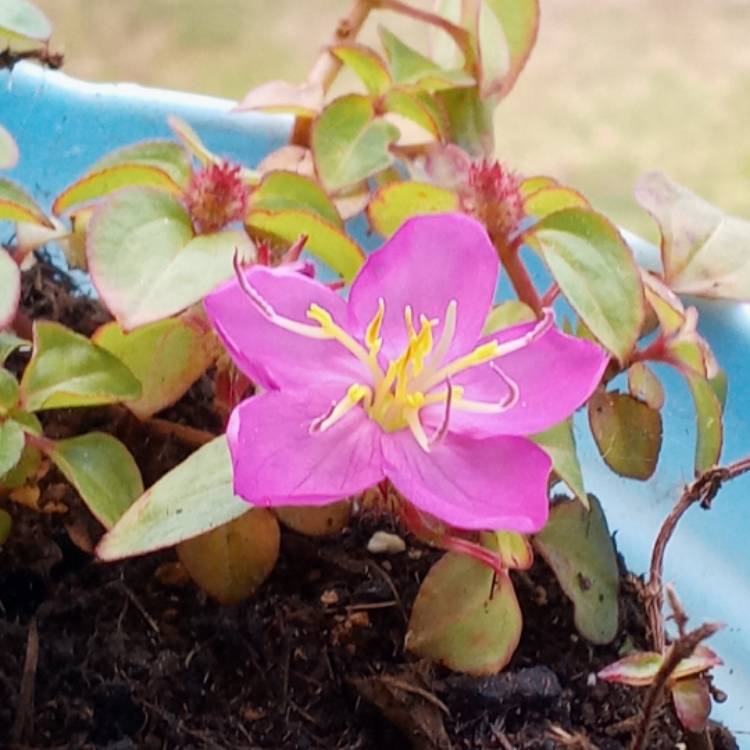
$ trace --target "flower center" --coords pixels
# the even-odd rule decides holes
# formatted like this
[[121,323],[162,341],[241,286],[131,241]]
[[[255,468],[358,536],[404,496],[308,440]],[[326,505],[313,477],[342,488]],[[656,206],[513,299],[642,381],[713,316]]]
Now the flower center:
[[[339,342],[368,368],[372,376],[372,385],[356,383],[349,388],[345,396],[313,424],[313,431],[324,431],[337,422],[352,409],[361,404],[368,416],[379,424],[384,431],[392,432],[408,428],[425,452],[447,430],[451,408],[489,414],[505,411],[516,403],[519,394],[517,385],[494,364],[494,360],[526,345],[552,324],[551,313],[528,334],[505,344],[492,341],[478,345],[469,353],[446,363],[446,358],[455,334],[457,303],[453,300],[447,306],[441,336],[436,343],[432,333],[440,321],[421,315],[416,327],[411,306],[404,308],[404,323],[407,334],[407,343],[402,353],[382,368],[377,357],[382,347],[381,329],[386,305],[381,297],[376,313],[366,328],[364,346],[354,339],[332,320],[331,315],[318,305],[311,305],[306,316],[318,324],[325,337]],[[473,401],[464,397],[464,389],[451,383],[454,376],[468,369],[487,363],[508,387],[508,396],[500,402]],[[420,417],[421,408],[442,403],[445,412],[442,426],[429,437]]]

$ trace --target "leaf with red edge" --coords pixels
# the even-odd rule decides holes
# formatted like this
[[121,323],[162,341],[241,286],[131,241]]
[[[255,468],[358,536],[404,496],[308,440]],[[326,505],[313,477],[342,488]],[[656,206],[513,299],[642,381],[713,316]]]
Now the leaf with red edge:
[[20,299],[21,289],[21,280],[20,271],[17,264],[5,250],[0,247],[0,331],[8,326],[14,321]]
[[679,662],[676,668],[672,674],[671,679],[678,680],[683,678],[697,675],[707,671],[715,667],[723,665],[723,660],[711,649],[703,644],[699,644],[695,649],[691,656]]
[[596,676],[603,681],[620,683],[638,687],[651,685],[665,658],[658,652],[636,652],[625,657],[599,671]]
[[14,167],[18,161],[19,155],[18,149],[14,140],[8,131],[0,125],[0,169],[8,169]]
[[559,187],[558,181],[554,178],[544,175],[539,175],[526,178],[521,181],[519,188],[521,194],[524,199],[528,198],[533,194],[543,189]]
[[711,381],[693,374],[686,374],[687,381],[692,395],[696,412],[696,429],[697,435],[695,457],[695,474],[699,475],[718,464],[723,444],[723,434],[722,403]]
[[478,21],[477,35],[479,43],[480,83],[481,96],[485,98],[491,96],[503,97],[511,90],[528,59],[536,41],[540,15],[539,0],[516,0],[511,3],[506,0],[486,0],[481,5]]
[[639,181],[635,190],[636,199],[654,217],[661,231],[661,252],[665,278],[669,286],[677,293],[745,301],[750,300],[750,221],[728,215],[662,174],[655,172],[644,175]]
[[411,121],[438,140],[443,140],[446,134],[447,124],[441,110],[436,106],[431,106],[435,103],[430,97],[416,92],[395,88],[383,96],[383,106],[387,112],[401,116]]
[[665,397],[663,385],[656,375],[647,365],[642,362],[635,362],[628,370],[628,388],[631,395],[639,400],[644,402],[653,409],[659,410],[664,406]]
[[560,186],[542,188],[526,196],[523,203],[524,211],[527,215],[540,219],[561,210],[569,208],[590,208],[589,203],[583,195],[573,189]]
[[145,325],[127,333],[114,321],[99,328],[91,338],[94,343],[113,354],[122,361],[141,383],[142,395],[138,399],[127,401],[125,405],[140,419],[146,419],[177,401],[203,373],[219,352],[215,337],[199,321],[192,321],[188,316],[181,318],[170,318]]
[[362,82],[369,93],[378,96],[384,94],[390,87],[392,83],[391,77],[385,62],[375,50],[368,46],[356,43],[334,45],[329,51],[355,73]]
[[322,109],[324,98],[324,92],[322,86],[317,83],[307,83],[299,85],[295,85],[282,81],[269,81],[249,91],[237,107],[237,111],[257,110],[271,112],[291,113],[300,116],[313,117]]
[[41,225],[50,228],[55,228],[40,207],[35,202],[24,190],[10,180],[0,179],[0,221],[24,222]]
[[671,686],[671,692],[676,714],[683,727],[689,732],[700,733],[704,731],[711,711],[711,698],[708,683],[700,677],[697,677],[678,681]]
[[522,616],[512,583],[507,575],[497,575],[487,566],[464,555],[448,553],[432,567],[423,581],[414,603],[405,640],[406,649],[418,655],[436,661],[454,670],[477,675],[489,675],[498,672],[509,662],[519,643],[522,626]]
[[407,181],[388,184],[375,193],[367,208],[367,216],[372,230],[385,237],[389,237],[400,227],[403,222],[415,215],[431,214],[457,211],[459,207],[459,198],[455,192],[426,183]]

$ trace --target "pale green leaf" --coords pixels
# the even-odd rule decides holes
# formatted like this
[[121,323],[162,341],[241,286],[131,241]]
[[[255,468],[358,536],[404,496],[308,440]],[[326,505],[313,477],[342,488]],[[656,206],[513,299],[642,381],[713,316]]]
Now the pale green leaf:
[[5,368],[0,368],[0,414],[5,414],[17,404],[19,396],[19,387],[18,382],[15,376]]
[[517,300],[508,300],[493,307],[488,316],[483,329],[483,335],[489,335],[509,327],[524,323],[536,321],[536,316],[533,310],[526,304]]
[[554,471],[584,505],[588,508],[588,497],[585,491],[581,469],[578,457],[573,429],[572,420],[568,419],[541,433],[531,436],[532,440],[548,454],[552,460]]
[[240,258],[250,258],[253,252],[251,244],[244,232],[226,231],[194,237],[190,220],[183,206],[171,196],[146,188],[134,188],[117,193],[97,211],[89,229],[87,255],[93,281],[104,302],[124,329],[128,330],[176,314],[200,300],[222,282],[232,277],[234,252],[239,252]]
[[311,178],[289,171],[273,171],[266,174],[257,188],[253,191],[250,201],[250,211],[262,211],[273,213],[288,210],[297,211],[301,210],[315,214],[338,227],[342,227],[343,223],[335,206],[323,189]]
[[0,179],[0,221],[24,222],[32,224],[38,224],[50,228],[54,228],[42,210],[24,190],[14,183],[4,179]]
[[619,573],[614,545],[600,504],[595,496],[589,495],[590,511],[577,501],[562,501],[553,505],[547,525],[533,540],[533,544],[554,572],[565,594],[572,600],[574,607],[574,622],[579,633],[594,644],[609,644],[617,635],[619,616]]
[[97,555],[102,559],[111,560],[138,555],[171,546],[209,531],[246,513],[249,505],[234,495],[232,464],[225,436],[220,436],[198,450],[146,491],[128,510],[114,527],[102,540],[97,549]]
[[0,125],[0,169],[8,169],[14,167],[18,161],[19,155],[17,146],[12,136],[5,128]]
[[[12,323],[15,317],[20,299],[21,289],[21,280],[20,271],[16,263],[4,249],[0,246],[0,329],[7,327]],[[1,348],[5,355],[2,359],[3,363],[10,352],[17,347],[13,346],[8,352],[7,345]],[[2,334],[7,337],[13,335],[6,332]]]
[[74,486],[89,509],[105,528],[110,529],[132,504],[144,491],[140,472],[131,454],[123,444],[111,435],[98,432],[93,432],[82,436],[56,441],[45,452],[70,483]]
[[631,251],[615,227],[599,213],[581,208],[570,208],[549,215],[529,230],[533,245],[538,247],[555,280],[568,301],[599,341],[623,363],[629,356],[639,336],[645,313],[644,299],[639,272]]
[[11,419],[0,423],[0,477],[6,474],[17,465],[21,457],[25,443],[25,437],[24,432],[20,425]]
[[382,95],[391,87],[391,77],[386,64],[380,56],[371,48],[361,44],[352,43],[335,45],[329,51],[354,72],[360,79],[369,93],[373,95]]
[[[31,342],[18,336],[10,331],[0,331],[0,365],[3,365],[9,356],[17,349],[27,349],[31,347]],[[0,290],[2,290],[2,285],[0,282]],[[0,259],[0,267],[3,262]]]
[[722,403],[710,381],[697,375],[691,374],[685,374],[693,398],[696,414],[696,429],[695,474],[699,475],[716,465],[720,458],[723,442]]
[[115,321],[98,329],[92,338],[97,345],[110,352],[126,365],[142,385],[142,394],[140,398],[126,402],[127,407],[141,419],[146,419],[177,401],[202,374],[214,359],[217,353],[213,335],[205,330],[205,325],[180,318],[169,318],[139,327],[127,334]]
[[316,168],[322,183],[331,192],[356,184],[391,165],[393,158],[389,150],[390,145],[398,139],[399,131],[395,126],[378,116],[372,100],[364,95],[352,94],[336,99],[327,106],[313,124],[311,142]]
[[0,0],[0,28],[7,30],[17,35],[27,37],[36,41],[46,41],[51,36],[52,27],[48,19],[37,7],[27,0]]
[[110,353],[92,343],[85,337],[72,331],[57,323],[39,321],[34,324],[34,346],[33,355],[24,372],[21,382],[21,403],[29,412],[45,409],[99,405],[124,401],[139,397],[141,390],[139,382],[126,366]]

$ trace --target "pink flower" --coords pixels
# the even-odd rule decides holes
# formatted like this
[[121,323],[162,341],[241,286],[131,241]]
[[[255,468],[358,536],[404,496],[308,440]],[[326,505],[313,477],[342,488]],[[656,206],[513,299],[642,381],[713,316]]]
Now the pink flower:
[[608,358],[598,346],[556,331],[550,312],[542,322],[513,327],[488,337],[481,334],[492,304],[500,265],[482,225],[460,213],[412,218],[379,250],[368,257],[345,300],[314,279],[280,268],[253,267],[206,298],[206,310],[239,368],[267,391],[242,402],[231,414],[227,434],[233,460],[235,491],[253,505],[320,505],[361,492],[386,478],[417,508],[457,528],[537,531],[547,522],[550,458],[524,435],[541,431],[565,419],[589,397],[601,377]]

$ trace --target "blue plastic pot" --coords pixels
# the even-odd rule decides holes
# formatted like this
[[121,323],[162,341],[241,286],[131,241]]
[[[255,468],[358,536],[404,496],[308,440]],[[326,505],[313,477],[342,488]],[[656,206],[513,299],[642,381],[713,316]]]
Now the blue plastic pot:
[[[171,136],[165,117],[173,113],[191,123],[212,150],[251,165],[287,141],[289,118],[230,113],[231,101],[123,84],[89,84],[27,64],[18,64],[12,72],[0,71],[0,121],[16,138],[22,155],[18,166],[6,175],[22,183],[47,209],[55,195],[109,150],[141,140]],[[665,580],[674,582],[694,625],[707,621],[725,622],[727,626],[710,644],[723,658],[726,666],[716,671],[716,683],[730,695],[726,703],[716,706],[712,715],[737,733],[739,746],[750,749],[750,744],[750,660],[750,479],[748,475],[729,484],[720,492],[711,511],[690,510],[678,528],[666,555]],[[687,388],[678,376],[664,369],[667,398],[664,414],[665,433],[663,450],[656,476],[646,484],[616,477],[601,461],[582,417],[577,434],[587,489],[601,498],[619,548],[633,572],[645,572],[656,531],[691,477],[695,435],[693,405]],[[750,305],[689,300],[700,309],[701,327],[729,378],[723,461],[732,461],[750,453]],[[626,236],[642,263],[658,264],[656,249],[632,235]]]

